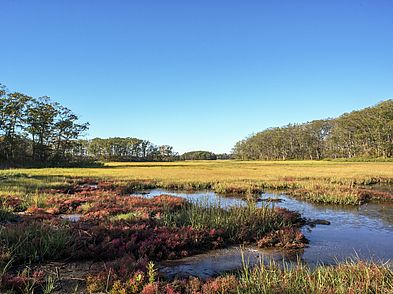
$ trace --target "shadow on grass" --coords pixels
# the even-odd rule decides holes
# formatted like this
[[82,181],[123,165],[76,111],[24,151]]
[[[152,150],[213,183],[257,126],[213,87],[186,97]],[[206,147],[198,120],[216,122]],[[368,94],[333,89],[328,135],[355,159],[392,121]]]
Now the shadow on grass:
[[40,190],[40,191],[48,189],[57,189],[66,187],[70,185],[67,181],[73,178],[71,177],[51,175],[30,175],[23,173],[17,173],[15,174],[4,174],[0,176],[0,194],[12,193],[13,192],[35,193]]
[[169,165],[161,164],[164,162],[157,162],[159,163],[154,163],[150,164],[146,163],[147,164],[129,164],[119,165],[111,166],[113,165],[107,166],[102,167],[105,168],[112,168],[110,169],[117,168],[144,168],[153,167],[168,168],[187,167],[202,167],[207,165],[199,164],[173,164]]

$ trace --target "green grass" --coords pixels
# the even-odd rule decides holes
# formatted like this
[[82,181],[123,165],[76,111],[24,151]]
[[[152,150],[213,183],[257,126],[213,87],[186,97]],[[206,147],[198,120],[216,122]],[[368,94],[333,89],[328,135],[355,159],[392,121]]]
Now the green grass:
[[140,212],[127,212],[129,213],[124,213],[115,215],[110,217],[109,220],[113,222],[120,221],[131,221],[139,219],[142,215]]
[[291,223],[273,210],[272,208],[265,206],[261,208],[256,208],[255,204],[251,203],[245,207],[232,207],[228,209],[221,208],[219,203],[209,204],[202,202],[196,203],[188,203],[175,212],[166,213],[161,217],[165,225],[175,227],[190,226],[196,229],[209,230],[223,230],[230,241],[235,242],[254,239],[258,240],[268,232],[279,229],[285,226],[291,225]]
[[270,293],[315,293],[319,294],[332,293],[344,294],[349,293],[393,293],[393,273],[392,269],[385,265],[351,261],[334,266],[319,266],[314,269],[300,263],[292,267],[285,265],[283,267],[272,261],[269,265],[262,264],[252,268],[246,265],[240,273],[238,277],[239,282],[238,293],[253,293],[257,294]]
[[[57,259],[63,257],[71,240],[71,236],[68,230],[64,227],[57,227],[34,221],[27,223],[25,222],[9,225],[0,229],[0,245],[1,251],[4,256],[10,254],[16,263],[28,263],[41,261],[49,259]],[[1,262],[7,262],[7,260],[1,260]]]
[[12,212],[12,210],[8,208],[0,208],[0,224],[2,223],[9,222],[13,222],[17,220],[18,218],[18,216]]

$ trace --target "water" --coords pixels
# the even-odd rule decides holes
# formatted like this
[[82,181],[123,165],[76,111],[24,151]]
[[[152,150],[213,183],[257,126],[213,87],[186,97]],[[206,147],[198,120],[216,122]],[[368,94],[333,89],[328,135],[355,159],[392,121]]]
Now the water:
[[[313,219],[321,219],[329,221],[331,225],[318,225],[313,228],[306,226],[302,229],[306,237],[310,240],[309,247],[303,250],[289,253],[277,250],[263,250],[249,247],[244,250],[253,264],[268,256],[277,259],[285,259],[291,261],[299,259],[312,266],[322,263],[327,264],[333,264],[351,258],[359,258],[363,260],[382,262],[390,262],[393,258],[393,203],[371,203],[356,207],[329,205],[320,205],[291,198],[285,195],[269,194],[262,194],[262,199],[281,199],[283,202],[261,202],[256,205],[272,205],[285,208],[299,212],[304,218]],[[175,261],[171,261],[163,265],[162,272],[170,276],[177,275],[181,276],[190,275],[205,277],[241,267],[241,252],[237,246],[229,249],[219,250]],[[176,193],[159,189],[155,189],[143,197],[153,197],[163,194],[167,194],[184,198],[192,202],[213,203],[219,202],[222,208],[239,205],[246,205],[245,201],[236,197],[224,197],[212,192],[186,193]]]
[[58,216],[61,217],[59,218],[70,221],[71,222],[78,222],[83,216],[80,214],[62,214]]
[[271,261],[272,259],[279,263],[284,259],[289,263],[296,264],[298,256],[296,252],[273,250],[260,250],[259,248],[250,246],[245,247],[237,246],[227,248],[214,250],[201,254],[192,256],[177,260],[166,261],[161,263],[159,269],[161,274],[167,278],[172,279],[176,277],[179,278],[187,278],[190,276],[197,276],[203,279],[206,279],[220,274],[226,272],[239,270],[244,263],[250,266],[259,264],[262,262],[267,263]]

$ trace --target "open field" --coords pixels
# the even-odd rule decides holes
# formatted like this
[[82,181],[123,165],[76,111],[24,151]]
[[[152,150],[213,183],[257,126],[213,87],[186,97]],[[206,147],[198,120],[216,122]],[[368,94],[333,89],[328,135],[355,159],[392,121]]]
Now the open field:
[[187,190],[210,189],[223,194],[254,194],[266,190],[281,190],[298,197],[312,201],[327,203],[344,204],[358,204],[373,198],[389,199],[392,195],[367,189],[367,185],[374,184],[389,184],[393,182],[393,162],[348,162],[314,161],[261,162],[253,161],[245,162],[239,161],[185,161],[187,162],[151,163],[146,162],[134,163],[108,163],[102,168],[55,168],[33,169],[17,169],[0,171],[0,177],[7,177],[1,184],[0,193],[14,192],[18,193],[33,192],[38,189],[52,186],[64,185],[66,178],[94,178],[116,182],[122,185],[133,185],[137,188],[147,188],[156,187]]
[[106,163],[104,168],[55,168],[2,170],[0,174],[15,173],[27,173],[33,175],[58,176],[91,177],[98,177],[127,180],[144,179],[155,179],[161,181],[169,181],[177,180],[185,182],[244,181],[248,180],[257,181],[283,180],[287,177],[292,177],[296,179],[333,179],[347,181],[366,181],[372,179],[390,180],[393,181],[393,162],[351,162],[329,161],[252,161],[218,160],[216,161],[192,161],[170,162],[114,162]]

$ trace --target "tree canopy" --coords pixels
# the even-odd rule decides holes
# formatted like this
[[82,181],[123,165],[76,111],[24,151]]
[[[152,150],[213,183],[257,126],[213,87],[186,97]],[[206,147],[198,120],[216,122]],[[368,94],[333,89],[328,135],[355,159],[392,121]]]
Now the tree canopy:
[[88,158],[93,160],[108,161],[171,161],[177,159],[178,154],[173,151],[173,146],[165,145],[158,146],[146,140],[128,137],[126,138],[114,137],[112,138],[96,138],[89,140],[78,140],[74,146],[72,152],[73,156],[77,157]]
[[183,160],[216,160],[217,158],[216,154],[213,153],[208,151],[189,151],[191,152],[187,152],[181,155],[180,159]]
[[173,147],[168,145],[158,146],[146,140],[128,137],[124,138],[117,137],[104,139],[98,138],[87,140],[81,138],[89,128],[89,123],[79,123],[79,117],[68,108],[46,96],[36,98],[17,92],[10,92],[0,83],[0,163],[8,165],[20,164],[25,165],[37,164],[50,165],[63,165],[70,162],[79,163],[90,163],[94,161],[168,161],[178,159],[178,154],[173,151]]
[[80,123],[78,116],[69,109],[65,107],[45,96],[36,98],[17,92],[8,92],[5,87],[0,85],[0,162],[18,163],[41,162],[39,163],[65,161],[69,160],[70,153],[69,152],[73,146],[76,139],[80,137],[89,127],[89,123]]
[[251,136],[237,143],[233,150],[234,156],[239,159],[250,160],[272,160],[305,159],[343,158],[366,157],[371,158],[384,157],[382,158],[392,157],[393,153],[393,100],[387,100],[374,106],[344,114],[336,119],[328,119],[318,120],[301,124],[290,124],[286,126],[268,129]]

